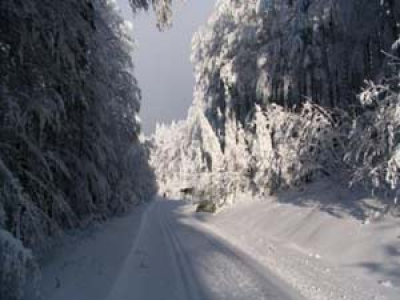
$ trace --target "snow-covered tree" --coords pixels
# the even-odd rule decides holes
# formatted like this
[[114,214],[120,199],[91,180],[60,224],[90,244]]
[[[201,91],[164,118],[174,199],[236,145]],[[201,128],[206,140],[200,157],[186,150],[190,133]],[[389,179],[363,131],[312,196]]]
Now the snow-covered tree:
[[[352,184],[356,184],[360,183],[376,192],[389,196],[397,202],[400,192],[400,137],[399,133],[400,127],[400,60],[396,57],[391,57],[391,73],[380,83],[369,82],[367,86],[361,94],[360,99],[363,106],[363,112],[354,120],[352,128],[349,135],[349,146],[345,158],[349,165],[353,174],[352,179]],[[395,43],[394,47],[398,47]]]
[[134,76],[131,55],[133,45],[129,24],[120,17],[115,1],[104,0],[64,1],[37,0],[21,1],[4,0],[0,2],[0,197],[0,299],[19,299],[24,284],[30,277],[28,270],[33,263],[28,247],[36,254],[50,245],[51,238],[70,228],[79,226],[92,220],[101,220],[127,209],[133,204],[146,200],[155,192],[155,179],[148,163],[148,154],[139,141],[140,125],[137,115],[140,107],[140,92]]
[[[396,1],[342,0],[294,0],[290,1],[264,0],[237,1],[231,0],[219,0],[207,24],[195,34],[192,45],[196,79],[194,105],[202,110],[212,127],[220,142],[227,174],[234,171],[238,165],[235,159],[246,149],[248,156],[239,167],[244,175],[239,184],[245,183],[259,193],[284,186],[291,186],[302,182],[316,173],[337,174],[349,171],[349,161],[343,162],[343,155],[349,145],[348,136],[350,120],[364,111],[359,104],[357,95],[361,92],[365,80],[385,78],[390,70],[383,66],[388,59],[384,51],[395,54],[399,51],[390,47],[399,36],[400,8]],[[242,130],[245,143],[239,142]],[[245,172],[243,165],[249,166]]]
[[186,188],[195,189],[198,194],[208,183],[213,173],[218,173],[222,167],[223,159],[219,142],[208,121],[200,110],[194,107],[189,112],[187,120],[171,124],[171,126],[162,125],[157,127],[156,132],[151,142],[152,144],[151,163],[155,170],[160,188],[160,192],[167,192],[171,196],[179,197],[179,191]]
[[226,200],[232,202],[237,195],[244,194],[250,191],[249,172],[249,165],[250,155],[247,143],[247,136],[245,131],[239,122],[232,119],[228,119],[225,129],[224,144],[224,166],[221,172],[221,189],[223,187]]
[[[157,168],[165,159],[169,167],[158,167],[157,174],[166,189],[171,189],[171,177],[175,183],[193,186],[198,197],[224,203],[244,192],[260,195],[299,185],[321,176],[338,176],[353,182],[372,183],[376,190],[392,189],[397,197],[399,176],[397,131],[398,107],[398,60],[394,59],[390,67],[385,67],[389,57],[399,54],[399,42],[391,46],[400,36],[400,3],[390,0],[338,0],[253,0],[247,1],[219,0],[207,24],[196,33],[192,42],[196,82],[192,109],[197,117],[190,115],[186,121],[157,131],[152,155],[153,165]],[[205,124],[214,131],[208,135],[218,151],[207,151],[223,163],[208,169],[204,157],[204,133],[194,136],[190,128],[196,128],[195,124]],[[361,93],[367,79],[369,83],[365,91]],[[360,92],[363,103],[359,104]]]
[[399,10],[398,2],[392,1],[379,1],[359,0],[353,1],[307,0],[280,1],[276,0],[242,1],[220,0],[208,23],[193,38],[193,61],[195,66],[196,80],[195,101],[201,104],[215,130],[223,136],[225,122],[227,118],[235,118],[244,124],[248,113],[253,110],[255,103],[264,107],[269,103],[273,102],[290,109],[309,100],[324,107],[341,108],[358,105],[356,96],[361,90],[365,79],[372,79],[381,76],[384,71],[381,67],[386,58],[382,51],[389,51],[393,42],[398,38]]
[[159,29],[163,29],[169,27],[172,22],[172,0],[129,0],[129,1],[134,12],[135,12],[139,9],[148,9],[151,4],[156,14],[157,18],[157,25]]
[[153,138],[152,153],[152,163],[162,190],[171,194],[175,197],[180,197],[179,192],[183,189],[190,188],[196,200],[210,200],[220,205],[233,202],[242,195],[253,195],[262,196],[284,188],[289,188],[309,182],[316,177],[328,176],[333,174],[338,175],[344,168],[343,157],[346,144],[346,134],[336,121],[333,113],[317,105],[307,102],[299,112],[291,111],[275,104],[268,105],[265,110],[258,106],[252,111],[251,121],[244,129],[239,122],[231,119],[226,123],[224,139],[224,150],[203,112],[198,108],[193,108],[187,120],[168,126],[159,126]]

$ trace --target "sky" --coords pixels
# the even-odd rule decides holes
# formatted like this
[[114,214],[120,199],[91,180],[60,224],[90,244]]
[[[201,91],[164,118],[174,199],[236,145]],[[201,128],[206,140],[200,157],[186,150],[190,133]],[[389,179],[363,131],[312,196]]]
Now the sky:
[[189,0],[185,1],[179,0],[174,1],[174,10],[173,27],[165,32],[159,32],[156,27],[155,17],[152,12],[141,12],[133,17],[127,0],[117,0],[125,18],[133,21],[134,31],[137,47],[133,55],[136,68],[135,72],[143,95],[141,115],[143,130],[146,135],[153,133],[157,122],[162,123],[169,123],[173,120],[186,119],[188,109],[192,103],[194,82],[193,67],[190,61],[191,41],[193,35],[201,25],[205,24],[217,0]]

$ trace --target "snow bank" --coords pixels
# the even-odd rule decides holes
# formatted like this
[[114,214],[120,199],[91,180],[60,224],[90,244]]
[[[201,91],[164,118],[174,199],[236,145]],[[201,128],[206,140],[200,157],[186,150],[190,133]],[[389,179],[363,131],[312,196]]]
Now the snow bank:
[[383,217],[381,213],[382,206],[375,200],[347,190],[329,182],[320,182],[293,192],[282,193],[276,198],[268,198],[261,201],[251,201],[243,202],[230,209],[223,210],[215,217],[206,217],[207,223],[224,236],[248,251],[250,255],[257,258],[299,290],[308,299],[318,300],[349,299],[359,300],[372,299],[388,299],[399,300],[400,291],[400,220],[388,216]]

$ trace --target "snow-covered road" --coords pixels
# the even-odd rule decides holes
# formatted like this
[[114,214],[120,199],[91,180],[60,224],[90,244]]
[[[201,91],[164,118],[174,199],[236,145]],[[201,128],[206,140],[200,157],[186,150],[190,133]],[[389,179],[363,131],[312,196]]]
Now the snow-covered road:
[[[291,202],[285,203],[272,199],[242,201],[213,215],[195,213],[195,206],[184,201],[159,199],[137,207],[129,214],[86,230],[73,233],[42,263],[41,297],[36,297],[29,292],[23,300],[220,300],[304,299],[313,300],[398,300],[400,288],[399,261],[399,222],[395,217],[367,225],[348,214],[340,207],[335,208],[341,213],[340,218],[314,205],[307,207],[295,204],[295,200],[314,198],[311,186],[304,194],[294,193],[290,198]],[[329,187],[324,185],[322,190],[329,191]],[[315,190],[321,194],[319,185]]]
[[148,300],[214,300],[225,299],[233,300],[237,299],[256,300],[293,300],[302,299],[296,292],[283,282],[278,279],[267,269],[261,264],[203,226],[201,222],[191,215],[186,213],[184,203],[180,201],[170,201],[159,199],[150,205],[143,217],[137,237],[108,295],[107,300],[123,300],[127,299]]

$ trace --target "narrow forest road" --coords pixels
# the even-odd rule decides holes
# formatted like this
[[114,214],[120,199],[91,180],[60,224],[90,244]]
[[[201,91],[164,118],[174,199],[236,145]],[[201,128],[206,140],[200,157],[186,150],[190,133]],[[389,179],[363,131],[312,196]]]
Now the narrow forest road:
[[191,214],[187,214],[183,201],[171,201],[159,199],[150,205],[143,217],[137,237],[108,295],[107,300],[218,300],[222,299],[237,300],[296,300],[301,298],[298,294],[278,279],[268,270],[260,264],[206,228]]
[[[28,292],[23,300],[236,300],[298,300],[302,299],[317,300],[399,300],[400,276],[398,270],[399,224],[398,219],[389,219],[380,223],[365,225],[345,213],[339,218],[321,210],[316,206],[307,207],[273,201],[245,201],[214,215],[194,213],[195,207],[182,201],[158,198],[150,203],[140,205],[124,216],[67,236],[59,249],[55,249],[42,263],[42,279],[39,284],[40,295]],[[314,193],[309,189],[303,199],[312,199]],[[318,186],[314,190],[320,194],[321,189],[330,190],[324,185]],[[295,193],[292,199],[301,199],[300,195]]]

